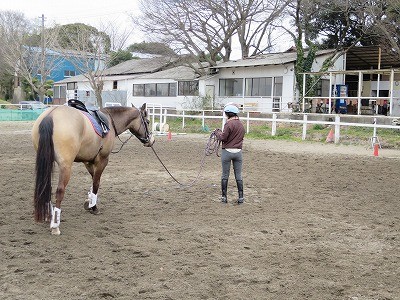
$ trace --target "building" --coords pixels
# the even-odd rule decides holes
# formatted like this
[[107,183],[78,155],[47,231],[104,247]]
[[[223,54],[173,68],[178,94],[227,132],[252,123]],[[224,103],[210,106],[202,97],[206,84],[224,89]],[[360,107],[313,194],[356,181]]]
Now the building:
[[[92,67],[92,70],[101,69],[105,68],[105,57],[99,57],[89,53],[82,56],[81,52],[70,50],[56,50],[46,49],[44,66],[46,71],[46,80],[51,80],[55,82],[59,81],[79,75],[82,71],[76,66],[90,60],[89,64],[84,64]],[[39,47],[28,47],[26,53],[27,57],[24,59],[32,61],[28,64],[31,65],[32,74],[36,74],[37,79],[41,79],[41,48]],[[18,101],[26,99],[20,85],[22,80],[15,80],[16,85],[14,89],[14,100]]]
[[[184,102],[198,96],[198,81],[196,77],[194,69],[182,64],[177,57],[155,57],[143,59],[133,59],[122,63],[105,70],[101,74],[103,82],[102,107],[108,102],[118,102],[124,105],[130,105],[141,106],[144,102],[156,104],[165,107],[176,107],[181,108]],[[97,102],[87,77],[80,75],[59,81],[54,84],[54,96],[56,101],[65,103],[67,99],[78,99],[90,105]]]
[[[307,81],[310,75],[315,79],[312,88],[312,93],[303,86],[301,93],[297,88],[294,70],[297,57],[296,51],[267,54],[233,61],[223,62],[209,68],[206,76],[198,77],[194,70],[183,63],[177,58],[160,57],[127,61],[106,70],[102,74],[104,85],[103,91],[110,94],[102,101],[116,101],[126,105],[140,106],[143,102],[181,109],[199,108],[198,103],[208,108],[219,109],[228,102],[236,102],[244,111],[275,112],[306,112],[329,113],[338,108],[347,108],[336,112],[359,114],[368,114],[381,113],[384,107],[390,107],[384,112],[387,114],[397,110],[392,106],[398,101],[400,115],[400,73],[395,67],[400,66],[399,61],[387,54],[385,55],[379,47],[363,47],[350,49],[339,57],[327,71],[319,72],[326,59],[331,56],[334,50],[324,50],[318,51],[312,65],[312,71],[303,75],[303,81]],[[64,79],[55,84],[55,96],[62,101],[71,98],[90,101],[87,97],[94,97],[90,86],[83,76]]]

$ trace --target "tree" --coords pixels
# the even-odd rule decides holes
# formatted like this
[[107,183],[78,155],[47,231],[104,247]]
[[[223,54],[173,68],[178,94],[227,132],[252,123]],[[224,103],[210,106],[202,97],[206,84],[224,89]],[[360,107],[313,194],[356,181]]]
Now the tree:
[[[52,70],[56,67],[56,62],[54,57],[46,57],[46,51],[54,45],[55,35],[48,31],[42,27],[39,32],[25,17],[23,14],[11,11],[0,11],[0,59],[2,64],[9,74],[15,74],[26,81],[39,96],[42,101],[46,91],[46,84],[47,78]],[[40,36],[40,47],[37,46],[38,36]]]
[[[303,77],[302,73],[310,72],[317,50],[328,47],[333,50],[331,54],[324,62],[320,71],[326,71],[343,54],[354,46],[359,45],[373,44],[377,38],[373,18],[367,13],[367,9],[372,4],[363,0],[339,0],[335,1],[313,0],[295,0],[288,8],[287,12],[292,21],[291,24],[296,30],[285,28],[293,39],[297,53],[297,57],[295,65],[295,72],[297,87],[300,95],[299,100],[302,97]],[[318,77],[314,77],[306,76],[306,93],[312,94],[312,90]]]
[[394,53],[392,54],[400,60],[400,0],[389,0],[385,1],[382,1],[379,6],[377,5],[368,7],[368,11],[370,16],[374,18],[375,27],[378,38],[379,45],[387,49],[386,50],[390,53]]
[[115,52],[113,50],[110,54],[111,58],[108,64],[108,67],[111,67],[116,65],[125,61],[131,60],[133,57],[132,53],[128,51],[124,50],[120,50]]
[[186,53],[198,59],[197,67],[203,67],[199,62],[204,61],[214,67],[220,57],[224,62],[230,59],[232,52],[232,40],[238,35],[242,52],[242,56],[247,57],[253,49],[252,56],[260,53],[269,47],[267,36],[272,32],[268,30],[268,26],[279,14],[288,1],[278,0],[228,0],[224,1],[210,0],[197,1],[193,0],[140,0],[142,16],[135,19],[135,24],[147,34],[155,39],[167,44],[178,53]]
[[[75,67],[88,81],[90,86],[95,93],[96,101],[95,105],[102,107],[102,94],[104,83],[104,71],[117,56],[113,55],[113,53],[128,55],[123,52],[119,49],[111,49],[111,46],[118,47],[122,47],[126,40],[126,33],[119,36],[111,36],[106,32],[117,32],[110,23],[105,27],[99,29],[83,24],[78,23],[58,27],[57,30],[60,32],[59,47],[58,51],[75,66]],[[110,50],[115,51],[110,54]]]
[[134,52],[136,52],[146,54],[151,54],[167,56],[173,56],[177,54],[166,44],[159,42],[146,42],[144,41],[140,43],[135,43],[127,47],[127,51]]
[[[57,38],[58,46],[62,49],[74,49],[79,48],[84,49],[89,52],[94,52],[99,49],[97,43],[101,41],[102,50],[105,54],[109,52],[111,47],[111,42],[110,38],[104,31],[100,31],[96,28],[92,26],[81,23],[75,23],[71,24],[63,25],[52,28],[59,33]],[[82,44],[77,47],[81,42]]]
[[5,70],[5,68],[2,68],[0,64],[0,98],[7,100],[11,99],[13,94],[14,80],[13,82],[14,76]]
[[236,8],[232,11],[236,14],[236,19],[240,20],[240,23],[237,29],[237,33],[241,50],[242,58],[253,56],[264,53],[273,47],[273,43],[271,39],[273,31],[275,30],[275,23],[280,20],[283,15],[283,11],[291,0],[281,1],[283,0],[256,0],[244,1],[236,0],[232,2]]
[[94,91],[97,103],[94,104],[102,107],[102,93],[104,84],[103,79],[103,72],[107,65],[109,57],[107,54],[110,48],[110,38],[102,31],[100,31],[93,27],[78,23],[58,27],[58,31],[60,32],[59,45],[59,50],[65,58],[73,64],[80,74],[83,74],[88,81],[93,91]]

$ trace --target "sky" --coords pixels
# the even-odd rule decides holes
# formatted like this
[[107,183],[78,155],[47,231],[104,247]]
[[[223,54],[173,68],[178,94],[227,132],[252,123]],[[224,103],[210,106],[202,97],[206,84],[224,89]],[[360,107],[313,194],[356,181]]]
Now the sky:
[[[66,0],[62,1],[58,0],[0,0],[0,10],[9,10],[18,11],[24,13],[26,17],[37,22],[39,27],[41,24],[41,17],[44,13],[46,27],[50,27],[55,23],[62,25],[74,23],[78,22],[93,26],[99,29],[105,28],[106,25],[112,23],[113,28],[117,28],[119,32],[135,30],[129,15],[139,14],[139,0]],[[147,40],[139,31],[134,31],[130,34],[125,46]],[[231,59],[236,59],[240,57],[239,45],[234,44]],[[279,50],[285,50],[290,47],[284,43],[283,49]]]
[[[62,25],[79,22],[96,27],[100,29],[102,24],[109,24],[109,22],[122,30],[126,28],[132,29],[133,25],[129,16],[133,14],[138,14],[139,10],[138,5],[138,0],[68,0],[64,1],[52,0],[0,0],[0,10],[9,10],[23,12],[27,18],[37,21],[38,26],[41,24],[41,17],[44,13],[45,21],[45,26],[49,27],[55,23]],[[129,40],[129,44],[135,42],[140,42],[141,35],[136,33],[131,35]]]

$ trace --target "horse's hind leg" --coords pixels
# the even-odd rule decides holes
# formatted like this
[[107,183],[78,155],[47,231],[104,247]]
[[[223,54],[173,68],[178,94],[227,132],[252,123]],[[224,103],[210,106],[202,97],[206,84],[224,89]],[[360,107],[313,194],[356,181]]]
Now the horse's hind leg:
[[57,235],[61,234],[60,233],[59,227],[60,223],[61,209],[61,203],[64,197],[65,193],[66,187],[70,179],[71,173],[71,165],[59,165],[59,178],[58,185],[56,191],[56,203],[55,207],[52,208],[52,217],[50,225],[52,232],[52,234]]

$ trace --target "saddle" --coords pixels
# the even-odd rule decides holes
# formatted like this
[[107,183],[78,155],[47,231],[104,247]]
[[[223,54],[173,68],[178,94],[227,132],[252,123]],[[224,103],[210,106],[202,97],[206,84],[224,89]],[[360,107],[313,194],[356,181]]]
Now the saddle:
[[87,113],[88,114],[94,119],[101,128],[102,132],[102,137],[106,136],[110,129],[109,125],[109,121],[104,113],[97,109],[93,110],[91,109],[87,109],[87,108],[84,103],[76,99],[72,99],[68,100],[68,106],[72,107]]

